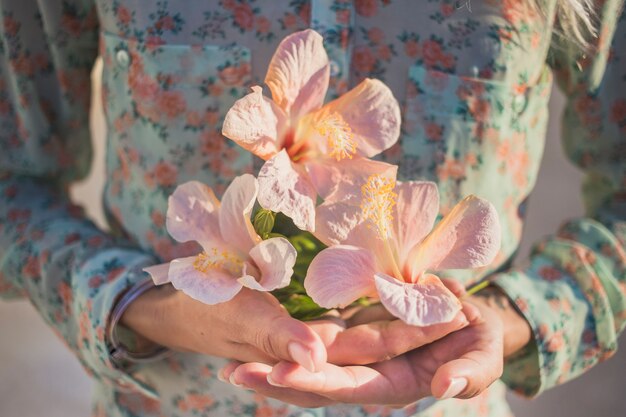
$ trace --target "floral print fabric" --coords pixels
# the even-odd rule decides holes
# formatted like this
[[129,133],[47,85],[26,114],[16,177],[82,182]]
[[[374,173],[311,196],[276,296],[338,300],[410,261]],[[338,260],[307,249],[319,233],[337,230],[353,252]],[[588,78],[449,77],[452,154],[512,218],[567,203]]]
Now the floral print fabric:
[[[234,176],[259,169],[258,161],[219,133],[226,110],[255,83],[260,83],[275,46],[287,34],[310,27],[322,32],[331,62],[330,98],[346,91],[367,76],[381,79],[391,87],[404,109],[402,141],[380,157],[399,166],[402,179],[427,179],[437,182],[441,195],[441,216],[466,194],[477,194],[496,205],[503,229],[503,244],[494,264],[484,270],[450,274],[469,284],[489,275],[514,301],[533,327],[535,342],[507,363],[503,382],[529,396],[573,378],[612,354],[626,318],[626,144],[626,22],[620,0],[598,1],[600,29],[592,51],[585,53],[553,30],[556,0],[545,0],[546,17],[524,10],[522,1],[391,0],[225,0],[206,2],[151,0],[58,0],[45,2],[2,0],[0,35],[0,294],[28,297],[97,381],[93,407],[96,416],[184,416],[189,415],[322,416],[406,415],[443,416],[509,416],[501,382],[473,400],[420,403],[401,411],[375,406],[340,406],[304,411],[219,382],[214,376],[224,360],[192,354],[177,354],[161,362],[122,369],[112,364],[104,336],[111,307],[122,292],[142,278],[141,267],[185,255],[195,248],[177,244],[168,237],[164,225],[167,197],[179,183],[196,179],[222,192]],[[537,245],[525,268],[507,269],[521,238],[526,200],[535,183],[543,150],[549,94],[553,78],[567,94],[563,141],[567,156],[587,174],[583,191],[589,217],[568,221],[560,230]],[[103,198],[111,231],[99,231],[67,197],[66,184],[85,175],[89,166],[88,110],[91,66],[98,53],[104,58],[103,97],[107,123],[107,183]]]

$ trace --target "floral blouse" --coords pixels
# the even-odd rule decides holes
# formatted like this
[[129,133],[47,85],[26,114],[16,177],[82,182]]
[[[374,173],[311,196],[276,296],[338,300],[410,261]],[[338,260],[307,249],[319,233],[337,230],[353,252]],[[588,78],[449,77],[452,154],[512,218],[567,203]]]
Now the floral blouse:
[[[505,386],[530,396],[575,377],[616,352],[616,340],[626,321],[626,22],[621,0],[597,0],[599,33],[588,52],[554,30],[556,0],[544,0],[544,16],[515,0],[354,0],[216,0],[202,2],[183,0],[0,0],[0,292],[4,297],[27,296],[96,381],[93,416],[227,416],[283,417],[395,415],[443,417],[511,415],[504,399]],[[275,46],[286,34],[311,26],[323,34],[332,63],[330,97],[338,95],[367,76],[381,79],[391,87],[404,109],[402,140],[382,157],[400,166],[401,178],[437,181],[442,198],[441,215],[470,192],[492,201],[500,215],[504,233],[501,251],[492,266],[479,271],[449,273],[468,284],[488,276],[511,297],[532,326],[535,342],[507,362],[503,380],[473,400],[445,400],[428,407],[421,402],[400,411],[377,406],[344,405],[305,411],[217,381],[215,372],[226,362],[217,358],[181,352],[159,362],[126,368],[112,362],[104,335],[112,306],[120,294],[143,277],[139,268],[176,257],[183,250],[167,236],[164,225],[167,198],[177,184],[196,178],[222,191],[235,175],[256,170],[251,155],[220,135],[224,112],[255,83],[260,83]],[[587,173],[583,189],[588,218],[572,219],[538,244],[522,269],[509,267],[522,233],[526,203],[536,180],[545,141],[547,107],[553,77],[569,98],[564,116],[563,147],[570,160]],[[98,53],[104,59],[103,98],[107,124],[107,182],[103,197],[111,231],[98,230],[68,198],[67,184],[86,175],[91,157],[88,118],[91,68]]]

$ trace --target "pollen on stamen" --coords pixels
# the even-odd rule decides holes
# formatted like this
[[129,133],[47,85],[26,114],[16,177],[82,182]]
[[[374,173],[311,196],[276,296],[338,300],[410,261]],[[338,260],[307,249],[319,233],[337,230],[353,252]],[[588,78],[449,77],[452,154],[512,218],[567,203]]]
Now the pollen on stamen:
[[220,270],[235,275],[241,274],[243,267],[243,261],[235,255],[225,250],[220,251],[216,248],[212,248],[208,251],[205,251],[198,254],[194,260],[193,265],[194,269],[198,270],[199,272],[206,273],[210,270]]
[[394,191],[395,185],[395,181],[378,174],[369,177],[365,184],[361,187],[362,199],[360,206],[364,217],[376,230],[379,236],[383,239],[389,238],[391,232],[391,227],[393,219],[393,209],[396,203],[397,195]]
[[348,124],[340,114],[336,113],[331,113],[323,118],[316,126],[317,132],[326,139],[329,151],[329,156],[334,158],[338,161],[345,159],[352,159],[356,151],[357,147],[352,130]]

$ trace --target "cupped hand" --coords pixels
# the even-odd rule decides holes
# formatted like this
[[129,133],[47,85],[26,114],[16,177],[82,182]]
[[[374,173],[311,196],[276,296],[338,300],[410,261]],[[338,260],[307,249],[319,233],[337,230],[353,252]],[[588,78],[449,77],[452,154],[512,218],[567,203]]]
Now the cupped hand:
[[[344,319],[332,318],[312,321],[307,324],[319,334],[327,348],[328,356],[328,362],[337,365],[363,365],[386,361],[393,358],[442,338],[452,332],[462,329],[470,324],[462,311],[451,322],[422,327],[418,327],[409,325],[389,314],[382,305],[378,304],[367,308],[358,308],[352,312],[343,312]],[[459,298],[465,294],[465,289],[457,280],[443,278],[443,284]]]
[[193,299],[169,285],[153,289],[145,293],[131,304],[122,317],[122,324],[149,340],[177,351],[188,351],[248,362],[255,362],[273,364],[279,361],[295,362],[310,371],[319,370],[326,361],[326,348],[317,333],[304,323],[292,318],[271,294],[251,290],[244,288],[230,301],[214,305],[207,305]]
[[464,314],[470,322],[468,326],[431,343],[387,361],[365,366],[340,366],[332,364],[324,364],[318,372],[311,372],[296,364],[283,361],[272,367],[260,363],[231,364],[224,369],[224,375],[234,383],[286,402],[309,407],[324,406],[332,403],[379,404],[395,406],[404,406],[431,395],[441,399],[454,397],[469,398],[479,394],[501,375],[503,366],[503,323],[497,311],[472,296],[469,302],[464,303]]

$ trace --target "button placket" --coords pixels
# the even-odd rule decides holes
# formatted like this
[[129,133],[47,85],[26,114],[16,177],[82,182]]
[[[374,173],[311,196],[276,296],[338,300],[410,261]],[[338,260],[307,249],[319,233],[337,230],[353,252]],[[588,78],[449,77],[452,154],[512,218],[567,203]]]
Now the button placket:
[[512,100],[511,105],[514,117],[519,117],[525,110],[528,104],[528,99],[527,95],[528,93],[528,89],[523,93],[519,93],[515,94]]
[[131,58],[127,50],[123,49],[119,49],[116,53],[115,57],[118,65],[123,68],[127,68],[130,66]]

